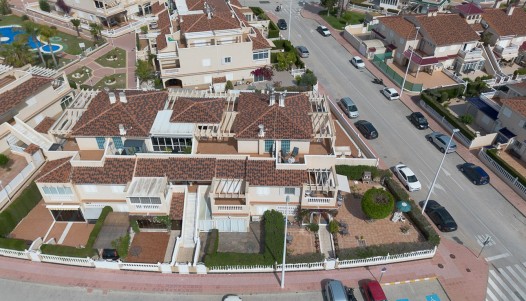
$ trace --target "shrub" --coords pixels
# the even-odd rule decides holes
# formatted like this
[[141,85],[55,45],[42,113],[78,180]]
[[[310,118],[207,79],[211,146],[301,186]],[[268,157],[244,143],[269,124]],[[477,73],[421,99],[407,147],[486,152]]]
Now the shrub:
[[394,255],[408,253],[416,251],[433,249],[434,245],[429,242],[401,242],[403,243],[398,243],[378,245],[346,249],[340,249],[337,255],[340,260],[359,259],[368,258],[377,256],[381,256]]
[[77,86],[76,81],[75,83],[72,79],[70,82],[69,80],[69,84],[71,88],[76,89],[77,89]]
[[461,119],[462,123],[467,124],[471,124],[473,122],[474,118],[471,114],[467,114],[460,116],[460,121]]
[[134,233],[140,233],[140,228],[136,219],[133,219],[131,222],[131,227]]
[[10,160],[9,157],[4,154],[0,154],[0,167],[4,168],[5,167],[6,167]]
[[396,200],[409,200],[409,195],[405,189],[395,180],[391,178],[387,178],[384,182],[387,188]]
[[21,194],[21,195],[14,200],[4,211],[0,212],[0,236],[3,237],[7,236],[16,226],[38,203],[42,198],[42,197],[35,183],[34,182],[26,188]]
[[444,92],[441,92],[440,102],[445,102],[449,100],[449,96],[447,92],[446,91],[442,91]]
[[258,19],[263,20],[267,20],[268,18],[264,12],[260,7],[250,7],[250,8],[253,12],[258,18]]
[[148,26],[146,25],[142,26],[140,28],[142,34],[146,34],[148,31]]
[[329,231],[332,235],[333,234],[337,233],[339,229],[339,225],[337,221],[333,219],[329,223]]
[[92,248],[93,244],[94,244],[97,237],[100,232],[104,222],[108,214],[113,211],[112,207],[108,206],[105,206],[102,211],[94,227],[91,232],[87,242],[86,244],[86,248]]
[[24,15],[21,16],[21,20],[24,21],[28,21],[29,19],[29,17],[28,16],[24,14]]
[[376,167],[372,166],[362,165],[353,166],[347,165],[336,165],[336,173],[338,174],[347,176],[351,180],[361,180],[363,175],[364,171],[370,171],[373,179],[378,178],[390,177],[391,175],[390,170],[381,170]]
[[39,6],[42,11],[49,12],[51,11],[50,4],[46,1],[48,0],[39,0]]
[[270,21],[269,24],[268,37],[269,39],[274,38],[278,38],[279,36],[280,31],[278,27],[275,25],[273,21]]
[[306,226],[309,231],[314,232],[318,232],[319,230],[319,224],[315,223],[311,223]]
[[229,91],[227,90],[232,90],[234,87],[232,81],[228,80],[227,81],[225,87],[226,90]]
[[92,248],[79,248],[68,246],[62,245],[58,245],[44,244],[40,247],[41,253],[46,254],[59,256],[74,257],[83,258],[92,257],[97,255],[97,251]]
[[522,68],[518,69],[514,71],[514,75],[526,75],[526,68]]
[[274,210],[270,210],[265,212],[263,216],[264,222],[264,227],[265,249],[269,256],[272,262],[282,260],[283,253],[284,233],[284,218],[283,214],[279,212]]
[[287,255],[286,259],[286,263],[313,263],[320,262],[324,261],[325,257],[323,253],[304,253],[306,254],[291,255]]
[[9,238],[1,238],[0,236],[0,248],[14,250],[20,251],[24,251],[27,247],[26,241],[21,239]]
[[117,240],[112,241],[112,247],[117,250],[117,253],[121,259],[125,259],[127,257],[130,243],[130,235],[131,234],[127,233],[123,236],[116,239]]
[[393,212],[394,208],[394,197],[387,191],[383,189],[371,188],[365,192],[361,202],[361,206],[363,211],[367,217],[374,219],[382,219],[387,217]]
[[10,5],[8,0],[0,0],[0,15],[6,15],[11,14],[11,10],[9,5]]

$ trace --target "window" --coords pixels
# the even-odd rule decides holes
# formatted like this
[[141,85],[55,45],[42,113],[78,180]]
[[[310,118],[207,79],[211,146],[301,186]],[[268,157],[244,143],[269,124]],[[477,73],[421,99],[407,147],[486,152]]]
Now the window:
[[295,195],[295,191],[296,189],[292,187],[285,187],[284,189],[284,193],[287,195]]
[[268,59],[268,51],[264,50],[266,51],[263,51],[253,52],[253,60],[261,60]]
[[281,143],[281,147],[282,151],[286,152],[287,154],[290,150],[290,140],[282,140]]
[[265,143],[264,148],[265,146],[264,151],[266,152],[270,152],[272,150],[274,142],[273,140],[265,140],[264,143]]
[[251,19],[252,15],[248,14],[246,15],[244,15],[245,17],[248,22],[253,21],[251,20],[252,18]]
[[99,149],[104,149],[105,139],[104,137],[96,137],[96,141]]
[[121,137],[113,137],[113,142],[115,146],[115,148],[119,149],[123,149],[124,148],[123,143]]
[[73,100],[73,97],[69,95],[66,96],[61,99],[61,100],[60,104],[63,110],[65,110]]
[[186,148],[192,148],[192,138],[175,138],[167,137],[169,138],[157,137],[152,137],[151,139],[153,148],[155,152],[162,152],[183,153]]
[[94,1],[96,9],[97,8],[104,8],[104,5],[102,1]]
[[69,187],[51,187],[43,186],[42,189],[45,195],[71,195],[73,194],[71,188]]
[[158,197],[130,197],[130,202],[133,204],[161,204],[161,199]]
[[232,59],[231,57],[224,57],[223,60],[223,64],[227,64],[231,63]]

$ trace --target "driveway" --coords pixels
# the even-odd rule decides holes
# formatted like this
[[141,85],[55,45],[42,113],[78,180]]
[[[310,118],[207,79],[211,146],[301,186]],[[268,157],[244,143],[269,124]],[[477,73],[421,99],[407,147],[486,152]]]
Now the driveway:
[[118,212],[110,212],[107,216],[105,220],[101,230],[94,244],[94,249],[115,248],[112,246],[112,242],[120,237],[125,236],[129,228],[129,217],[128,213]]

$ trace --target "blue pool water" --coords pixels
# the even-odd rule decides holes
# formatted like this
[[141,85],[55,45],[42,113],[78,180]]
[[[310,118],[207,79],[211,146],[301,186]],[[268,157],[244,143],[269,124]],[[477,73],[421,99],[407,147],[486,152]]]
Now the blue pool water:
[[[24,33],[21,27],[15,26],[5,26],[0,28],[0,43],[5,44],[10,44],[14,41],[16,36]],[[28,39],[28,45],[31,49],[35,49],[39,46],[43,52],[49,53],[50,51],[48,45],[40,42],[40,41],[32,39]],[[52,48],[53,52],[62,50],[63,46],[56,44],[52,44]]]
[[[51,44],[53,52],[56,52],[62,50],[63,47],[57,44]],[[50,49],[49,45],[45,45],[41,47],[41,51],[46,52],[46,53],[50,52],[49,47]]]

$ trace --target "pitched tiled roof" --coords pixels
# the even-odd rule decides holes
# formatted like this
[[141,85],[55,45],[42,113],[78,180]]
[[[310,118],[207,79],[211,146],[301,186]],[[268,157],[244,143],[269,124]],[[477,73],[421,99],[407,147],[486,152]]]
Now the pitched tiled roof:
[[171,202],[170,207],[170,216],[172,220],[180,220],[183,218],[184,206],[184,200],[185,194],[183,193],[173,193]]
[[33,129],[36,131],[40,133],[44,133],[47,134],[48,130],[49,130],[56,120],[52,118],[48,117],[46,117]]
[[487,22],[489,26],[497,32],[501,36],[515,35],[522,36],[526,36],[526,13],[523,9],[519,7],[515,7],[511,16],[507,15],[506,9],[485,9],[482,16],[483,20]]
[[470,24],[471,27],[474,31],[479,32],[484,31],[484,29],[481,24],[482,23],[476,23],[474,24]]
[[219,77],[213,77],[212,79],[212,83],[226,83],[227,79],[226,81],[226,76],[223,76]]
[[187,98],[179,97],[175,103],[175,108],[170,119],[170,122],[179,123],[220,123],[225,106],[225,100],[221,98],[217,99],[199,98]]
[[272,48],[273,47],[267,39],[263,37],[263,36],[260,31],[256,28],[253,28],[256,34],[255,36],[251,36],[252,42],[252,49],[255,50]]
[[166,35],[171,33],[169,27],[166,27],[162,29],[161,30],[160,34],[156,37],[156,41],[157,49],[160,50],[161,50],[167,47]]
[[233,130],[236,134],[236,138],[257,139],[259,131],[259,124],[264,125],[265,135],[265,139],[311,139],[313,131],[310,115],[311,109],[307,94],[301,94],[290,95],[285,98],[285,106],[281,108],[278,104],[279,95],[276,93],[276,103],[269,107],[269,95],[264,95],[253,93],[241,93],[238,100],[238,113],[233,125]]
[[5,113],[17,106],[40,91],[54,80],[50,78],[33,75],[33,77],[21,84],[1,94],[0,95],[0,115]]
[[212,8],[214,12],[226,12],[230,10],[230,9],[225,0],[186,0],[186,4],[189,10],[191,11],[204,10],[205,5],[204,7],[205,2]]
[[106,158],[103,167],[81,167],[77,166],[73,168],[72,181],[76,184],[125,184],[131,181],[133,176],[135,164],[135,159],[131,158]]
[[38,145],[31,143],[29,146],[24,149],[24,153],[25,152],[29,154],[32,155],[37,152],[40,148]]
[[154,2],[151,6],[152,12],[153,14],[157,14],[163,10],[164,8],[165,10],[165,6],[160,4],[157,0],[156,2]]
[[244,179],[246,174],[246,160],[232,160],[218,159],[216,163],[216,177],[226,179]]
[[[396,16],[382,17],[378,18],[379,23],[383,24],[402,38],[407,39],[408,36],[412,41],[416,34],[415,25],[400,15],[401,16]],[[419,33],[420,38],[421,37],[422,33]]]
[[483,12],[483,10],[475,4],[471,2],[464,4],[455,6],[454,9],[464,15],[471,15],[482,14]]
[[214,177],[215,169],[215,159],[211,158],[175,158],[171,157],[166,159],[138,159],[135,174],[136,177],[162,177],[166,176],[171,181],[203,181],[210,180]]
[[526,97],[516,97],[518,98],[501,99],[502,104],[507,106],[517,113],[522,115],[522,116],[526,117]]
[[[440,14],[435,16],[417,16],[415,17],[421,28],[422,33],[426,33],[426,37],[433,41],[437,46],[461,44],[466,42],[477,41],[481,38],[464,19],[457,14]],[[454,30],[448,30],[448,28],[454,28]],[[445,29],[444,24],[448,24]]]
[[517,83],[513,84],[507,86],[511,89],[512,89],[518,93],[519,93],[520,96],[526,96],[526,81],[524,81],[522,82]]
[[200,14],[180,15],[180,25],[182,33],[197,32],[218,30],[237,29],[241,28],[239,20],[232,13],[228,12],[214,12],[212,17],[209,20],[207,14]]
[[275,168],[275,162],[268,160],[249,160],[247,163],[247,173],[246,180],[250,185],[259,186],[298,186],[308,182],[308,174],[306,170],[287,170],[281,169],[279,170]]
[[153,91],[151,92],[134,93],[130,95],[126,94],[127,103],[123,103],[119,101],[118,96],[116,103],[110,104],[109,96],[104,92],[100,92],[92,101],[73,129],[71,136],[76,137],[82,136],[85,137],[120,136],[119,125],[122,124],[127,130],[126,137],[147,137],[158,111],[163,109],[167,98],[167,92],[163,91]]
[[71,156],[66,158],[58,159],[56,160],[48,161],[44,164],[37,177],[36,180],[37,183],[69,183],[71,178],[71,166],[70,162]]
[[171,20],[169,14],[167,10],[162,11],[158,16],[158,21],[157,23],[160,30],[160,33],[156,38],[157,49],[163,49],[167,47],[166,35],[171,33],[170,29],[172,25]]

